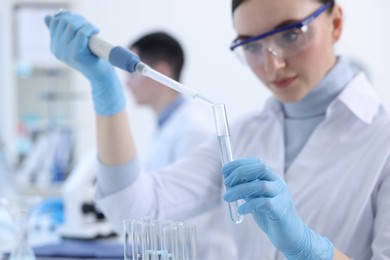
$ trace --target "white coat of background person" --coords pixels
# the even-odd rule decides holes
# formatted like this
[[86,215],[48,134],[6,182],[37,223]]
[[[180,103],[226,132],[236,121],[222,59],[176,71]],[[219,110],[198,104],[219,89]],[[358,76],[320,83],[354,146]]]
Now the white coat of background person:
[[[191,150],[209,137],[215,130],[213,124],[208,124],[204,117],[197,109],[192,100],[188,100],[177,92],[151,79],[138,74],[134,73],[127,75],[126,87],[138,105],[150,107],[157,120],[157,126],[154,134],[151,139],[145,158],[140,158],[147,173],[152,174],[191,152]],[[185,58],[183,49],[178,41],[171,35],[164,32],[158,31],[146,34],[130,44],[129,49],[137,54],[143,61],[157,71],[179,82]],[[196,225],[198,242],[197,247],[198,258],[204,260],[227,259],[235,259],[236,251],[229,233],[224,213],[225,203],[221,206],[214,210],[190,219],[186,219],[184,223]],[[111,219],[111,223],[121,223],[121,219]],[[125,219],[130,216],[120,216]]]

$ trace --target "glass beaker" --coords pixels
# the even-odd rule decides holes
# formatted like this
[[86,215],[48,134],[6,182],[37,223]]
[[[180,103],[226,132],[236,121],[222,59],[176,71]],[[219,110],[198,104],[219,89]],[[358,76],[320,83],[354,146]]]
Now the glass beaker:
[[14,201],[4,200],[3,201],[14,222],[15,226],[15,246],[10,255],[8,260],[37,260],[28,239],[29,227],[29,220],[31,215],[33,214],[34,210],[41,200],[41,198],[34,196],[23,196],[18,198]]

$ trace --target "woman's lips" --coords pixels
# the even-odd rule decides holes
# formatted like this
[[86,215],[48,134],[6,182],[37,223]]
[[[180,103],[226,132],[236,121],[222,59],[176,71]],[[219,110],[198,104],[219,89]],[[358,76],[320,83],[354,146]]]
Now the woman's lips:
[[299,76],[293,76],[295,77],[291,77],[280,79],[273,81],[272,82],[273,85],[277,88],[285,88],[291,85],[295,80]]

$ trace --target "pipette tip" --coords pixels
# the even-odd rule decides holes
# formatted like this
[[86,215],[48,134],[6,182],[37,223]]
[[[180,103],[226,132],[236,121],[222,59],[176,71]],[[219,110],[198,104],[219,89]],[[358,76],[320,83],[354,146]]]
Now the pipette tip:
[[211,105],[214,105],[215,103],[202,95],[198,94],[196,94],[194,98],[198,98],[198,99]]

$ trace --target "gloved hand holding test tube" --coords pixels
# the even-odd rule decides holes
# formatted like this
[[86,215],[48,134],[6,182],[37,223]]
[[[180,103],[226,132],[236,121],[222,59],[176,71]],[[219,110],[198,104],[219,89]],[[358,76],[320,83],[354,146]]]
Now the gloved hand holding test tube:
[[[156,71],[141,61],[140,58],[129,50],[120,46],[115,46],[103,40],[95,34],[89,37],[88,46],[91,52],[97,56],[107,61],[114,66],[131,73],[137,72],[181,93],[196,99],[198,99],[213,106],[215,122],[219,141],[222,163],[223,165],[233,160],[230,143],[230,139],[226,113],[224,104],[216,104],[196,91]],[[229,204],[230,214],[232,221],[237,224],[242,222],[243,216],[238,214],[238,202],[230,202]],[[54,15],[58,15],[67,11],[60,10]],[[50,22],[48,19],[46,22],[48,26]]]

